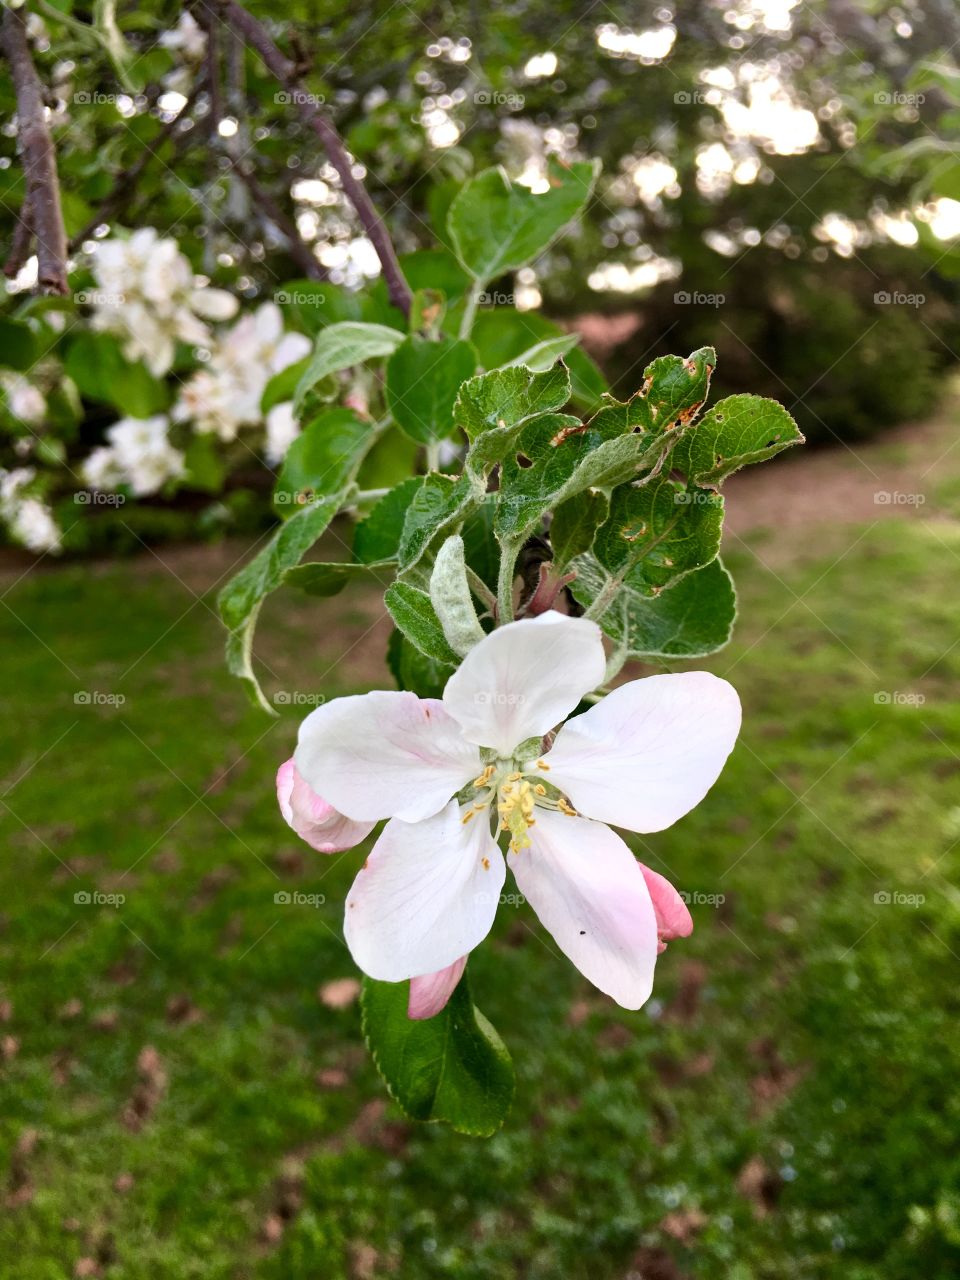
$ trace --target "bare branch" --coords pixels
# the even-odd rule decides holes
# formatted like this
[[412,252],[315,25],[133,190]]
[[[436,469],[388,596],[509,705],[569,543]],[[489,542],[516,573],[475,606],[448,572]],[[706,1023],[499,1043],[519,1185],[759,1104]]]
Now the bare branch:
[[262,187],[251,169],[240,162],[234,162],[233,167],[247,187],[254,204],[260,209],[261,213],[281,231],[288,244],[290,255],[304,273],[306,278],[314,280],[327,279],[327,274],[299,232],[294,218],[287,214],[273,196]]
[[391,302],[406,314],[410,311],[411,291],[403,273],[387,229],[374,207],[362,182],[355,176],[349,156],[332,122],[320,111],[301,85],[301,66],[285,56],[259,21],[234,0],[218,0],[225,23],[241,35],[248,46],[258,54],[267,68],[290,94],[302,120],[318,135],[367,234],[379,257]]
[[55,152],[46,120],[43,88],[36,72],[29,49],[23,16],[19,10],[4,8],[0,37],[10,67],[16,95],[18,131],[23,161],[27,205],[37,248],[39,285],[46,292],[60,294],[69,293],[66,264],[67,244],[62,213]]
[[30,256],[34,239],[33,230],[30,193],[27,191],[21,206],[14,231],[9,254],[3,268],[4,275],[8,278],[15,278]]

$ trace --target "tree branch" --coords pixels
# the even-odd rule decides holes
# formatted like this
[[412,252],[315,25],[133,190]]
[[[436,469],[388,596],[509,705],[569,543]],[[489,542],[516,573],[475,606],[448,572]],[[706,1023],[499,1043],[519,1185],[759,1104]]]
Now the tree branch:
[[327,273],[300,234],[293,217],[289,216],[271,194],[262,187],[253,172],[241,162],[233,161],[233,167],[247,187],[253,202],[267,219],[275,224],[287,241],[290,255],[304,273],[305,277],[312,280],[322,280],[327,278]]
[[123,206],[126,200],[135,195],[136,182],[149,163],[187,117],[206,85],[206,78],[202,75],[194,85],[186,101],[178,114],[164,124],[156,138],[151,142],[144,143],[136,161],[118,174],[111,189],[101,203],[95,215],[69,242],[69,251],[74,252],[103,223]]
[[19,212],[14,230],[9,254],[3,268],[4,275],[8,278],[15,278],[30,256],[33,243],[33,230],[30,194],[28,190],[25,195]]
[[367,235],[378,254],[391,302],[408,315],[411,303],[411,291],[402,271],[390,236],[361,181],[354,175],[350,158],[332,122],[322,113],[302,86],[300,65],[285,56],[259,21],[234,0],[217,0],[225,23],[241,35],[246,44],[257,53],[269,71],[290,94],[303,122],[318,135]]
[[[0,39],[10,66],[16,95],[19,138],[23,160],[27,210],[37,246],[39,286],[46,292],[60,294],[69,293],[66,264],[67,246],[60,199],[55,152],[46,120],[43,89],[32,61],[21,11],[5,7],[0,28]],[[14,241],[15,251],[22,238],[18,233]]]

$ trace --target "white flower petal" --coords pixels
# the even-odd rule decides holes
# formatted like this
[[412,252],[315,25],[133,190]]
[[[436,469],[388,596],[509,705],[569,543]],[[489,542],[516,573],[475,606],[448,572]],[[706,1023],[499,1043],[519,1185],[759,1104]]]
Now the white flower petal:
[[588,817],[643,833],[665,830],[700,802],[718,777],[735,742],[742,718],[738,695],[729,683],[704,671],[652,676],[634,681],[615,689],[595,706],[563,725],[545,761],[550,767],[549,780],[566,793],[576,808]]
[[437,813],[481,769],[478,749],[465,742],[457,725],[439,700],[421,699],[411,692],[377,691],[338,699],[317,708],[301,724],[295,758],[297,769],[310,787],[341,813],[355,820],[372,821],[393,816],[413,823]]
[[584,695],[602,683],[606,663],[600,629],[594,622],[549,611],[535,618],[510,623],[490,633],[471,650],[446,685],[442,701],[469,741],[495,750],[508,757],[523,740],[546,733],[574,709]]
[[529,829],[531,846],[508,859],[520,890],[563,952],[588,980],[627,1009],[639,1009],[651,994],[658,947],[657,927],[653,905],[639,864],[619,835],[603,824],[537,808],[535,825]]
[[415,1020],[423,1020],[433,1017],[445,1007],[454,991],[466,966],[467,956],[462,956],[457,961],[438,972],[411,979],[408,1003],[408,1018]]
[[357,965],[372,978],[393,982],[435,973],[452,965],[481,942],[492,925],[505,877],[505,863],[482,816],[463,824],[460,806],[453,800],[441,812],[425,821],[411,824],[395,819],[388,823],[347,896],[344,927],[346,942]]

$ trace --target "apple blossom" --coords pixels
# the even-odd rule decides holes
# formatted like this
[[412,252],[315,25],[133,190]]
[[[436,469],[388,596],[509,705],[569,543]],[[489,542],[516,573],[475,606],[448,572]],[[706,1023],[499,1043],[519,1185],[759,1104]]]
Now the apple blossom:
[[[692,924],[681,898],[663,877],[642,866],[608,823],[641,833],[663,831],[701,801],[718,776],[740,730],[740,702],[730,684],[706,672],[657,675],[627,683],[552,732],[604,678],[605,658],[600,629],[590,620],[549,612],[500,627],[471,648],[438,700],[386,690],[334,700],[314,710],[302,723],[294,761],[304,785],[296,805],[285,791],[290,823],[309,830],[307,797],[311,791],[322,823],[354,822],[366,833],[382,818],[388,821],[346,898],[345,937],[357,965],[375,979],[393,982],[411,979],[410,1016],[428,1017],[442,1007],[458,981],[465,957],[490,931],[509,863],[520,891],[563,952],[593,984],[627,1008],[638,1009],[651,993],[656,956],[668,939],[689,934]],[[497,842],[502,832],[510,839],[506,860]]]

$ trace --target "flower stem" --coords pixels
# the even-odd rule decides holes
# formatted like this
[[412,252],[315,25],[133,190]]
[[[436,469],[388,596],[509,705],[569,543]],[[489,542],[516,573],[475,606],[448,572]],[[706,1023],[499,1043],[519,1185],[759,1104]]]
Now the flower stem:
[[481,292],[480,286],[481,282],[477,281],[470,290],[467,297],[459,331],[459,338],[464,339],[469,338],[475,319]]
[[497,606],[497,597],[475,571],[468,566],[465,566],[468,585],[476,598],[490,610],[491,614],[495,613]]
[[514,616],[513,605],[513,586],[516,573],[516,560],[519,548],[515,543],[505,543],[501,550],[501,560],[498,578],[497,601],[498,624],[502,625],[512,621]]
[[440,441],[432,439],[426,446],[426,466],[428,472],[435,472],[440,470]]

